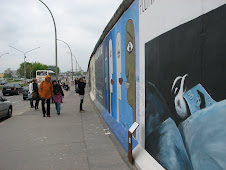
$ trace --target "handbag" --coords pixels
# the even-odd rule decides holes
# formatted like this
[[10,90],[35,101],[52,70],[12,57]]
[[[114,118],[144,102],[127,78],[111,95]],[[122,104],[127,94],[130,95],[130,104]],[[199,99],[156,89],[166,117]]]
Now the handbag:
[[80,93],[82,91],[78,88],[76,88],[76,93]]
[[37,92],[33,92],[32,94],[32,98],[35,98],[33,99],[37,98]]

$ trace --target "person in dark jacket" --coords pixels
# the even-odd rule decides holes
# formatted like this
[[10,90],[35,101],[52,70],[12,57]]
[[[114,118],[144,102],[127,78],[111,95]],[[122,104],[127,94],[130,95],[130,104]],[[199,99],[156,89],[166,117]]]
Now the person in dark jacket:
[[55,103],[57,114],[60,115],[60,105],[62,101],[62,99],[64,96],[64,94],[60,84],[57,83],[56,80],[54,80],[52,81],[53,85],[53,93],[54,91],[53,99]]
[[83,104],[85,91],[86,82],[87,81],[83,80],[83,78],[79,78],[78,82],[78,86],[80,99],[80,112],[84,112],[82,105]]
[[35,110],[38,110],[39,101],[40,99],[38,91],[38,83],[37,79],[34,79],[33,86],[33,95],[32,95],[34,100],[36,101],[35,104]]

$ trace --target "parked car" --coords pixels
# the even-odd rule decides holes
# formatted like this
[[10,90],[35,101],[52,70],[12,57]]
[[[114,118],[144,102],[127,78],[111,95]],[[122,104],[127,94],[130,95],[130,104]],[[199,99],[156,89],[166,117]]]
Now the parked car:
[[1,81],[0,85],[4,85],[8,83],[7,81]]
[[18,96],[21,92],[22,94],[23,89],[21,85],[18,83],[8,83],[4,85],[2,89],[2,91],[3,95],[10,94],[18,94]]
[[26,100],[28,97],[28,100],[31,96],[29,92],[29,85],[27,85],[23,87],[23,91],[22,92],[23,96],[23,100]]
[[6,100],[8,99],[3,98],[0,96],[0,118],[7,117],[5,118],[10,118],[12,115],[12,109],[13,111],[12,107],[12,103],[9,101]]

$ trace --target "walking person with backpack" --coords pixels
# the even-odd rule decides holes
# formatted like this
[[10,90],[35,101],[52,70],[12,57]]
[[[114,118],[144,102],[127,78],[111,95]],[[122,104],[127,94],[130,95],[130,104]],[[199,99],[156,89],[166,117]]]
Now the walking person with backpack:
[[80,79],[79,77],[78,84],[78,88],[76,92],[79,94],[80,98],[80,112],[85,112],[83,109],[83,105],[82,107],[83,104],[85,91],[86,83],[85,79],[84,81],[82,77]]
[[60,115],[60,105],[64,96],[64,94],[60,84],[57,83],[56,80],[54,80],[52,81],[53,85],[53,88],[54,92],[53,99],[55,103],[57,114]]
[[[46,79],[41,83],[38,91],[41,99],[42,101],[42,108],[43,116],[44,118],[47,113],[47,117],[50,117],[50,99],[52,98],[53,94],[53,87],[51,79],[51,77],[52,76],[48,75],[44,78]],[[47,103],[47,112],[45,108],[45,107],[45,103]]]

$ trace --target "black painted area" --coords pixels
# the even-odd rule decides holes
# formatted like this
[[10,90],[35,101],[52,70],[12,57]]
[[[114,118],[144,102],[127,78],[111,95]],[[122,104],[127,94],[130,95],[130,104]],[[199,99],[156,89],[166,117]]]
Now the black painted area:
[[102,53],[95,62],[95,75],[96,91],[96,98],[104,107],[104,81],[105,83],[104,76],[104,56]]
[[[177,124],[180,122],[175,113],[174,101],[174,97],[171,92],[171,88],[174,80],[177,76],[181,76],[188,74],[186,84],[187,90],[199,83],[201,83],[210,95],[217,101],[225,99],[226,95],[226,21],[226,5],[224,5],[204,15],[197,18],[174,29],[152,40],[145,44],[145,56],[146,60],[145,62],[146,82],[151,82],[160,92],[169,108],[173,118]],[[145,114],[149,114],[147,110]]]

